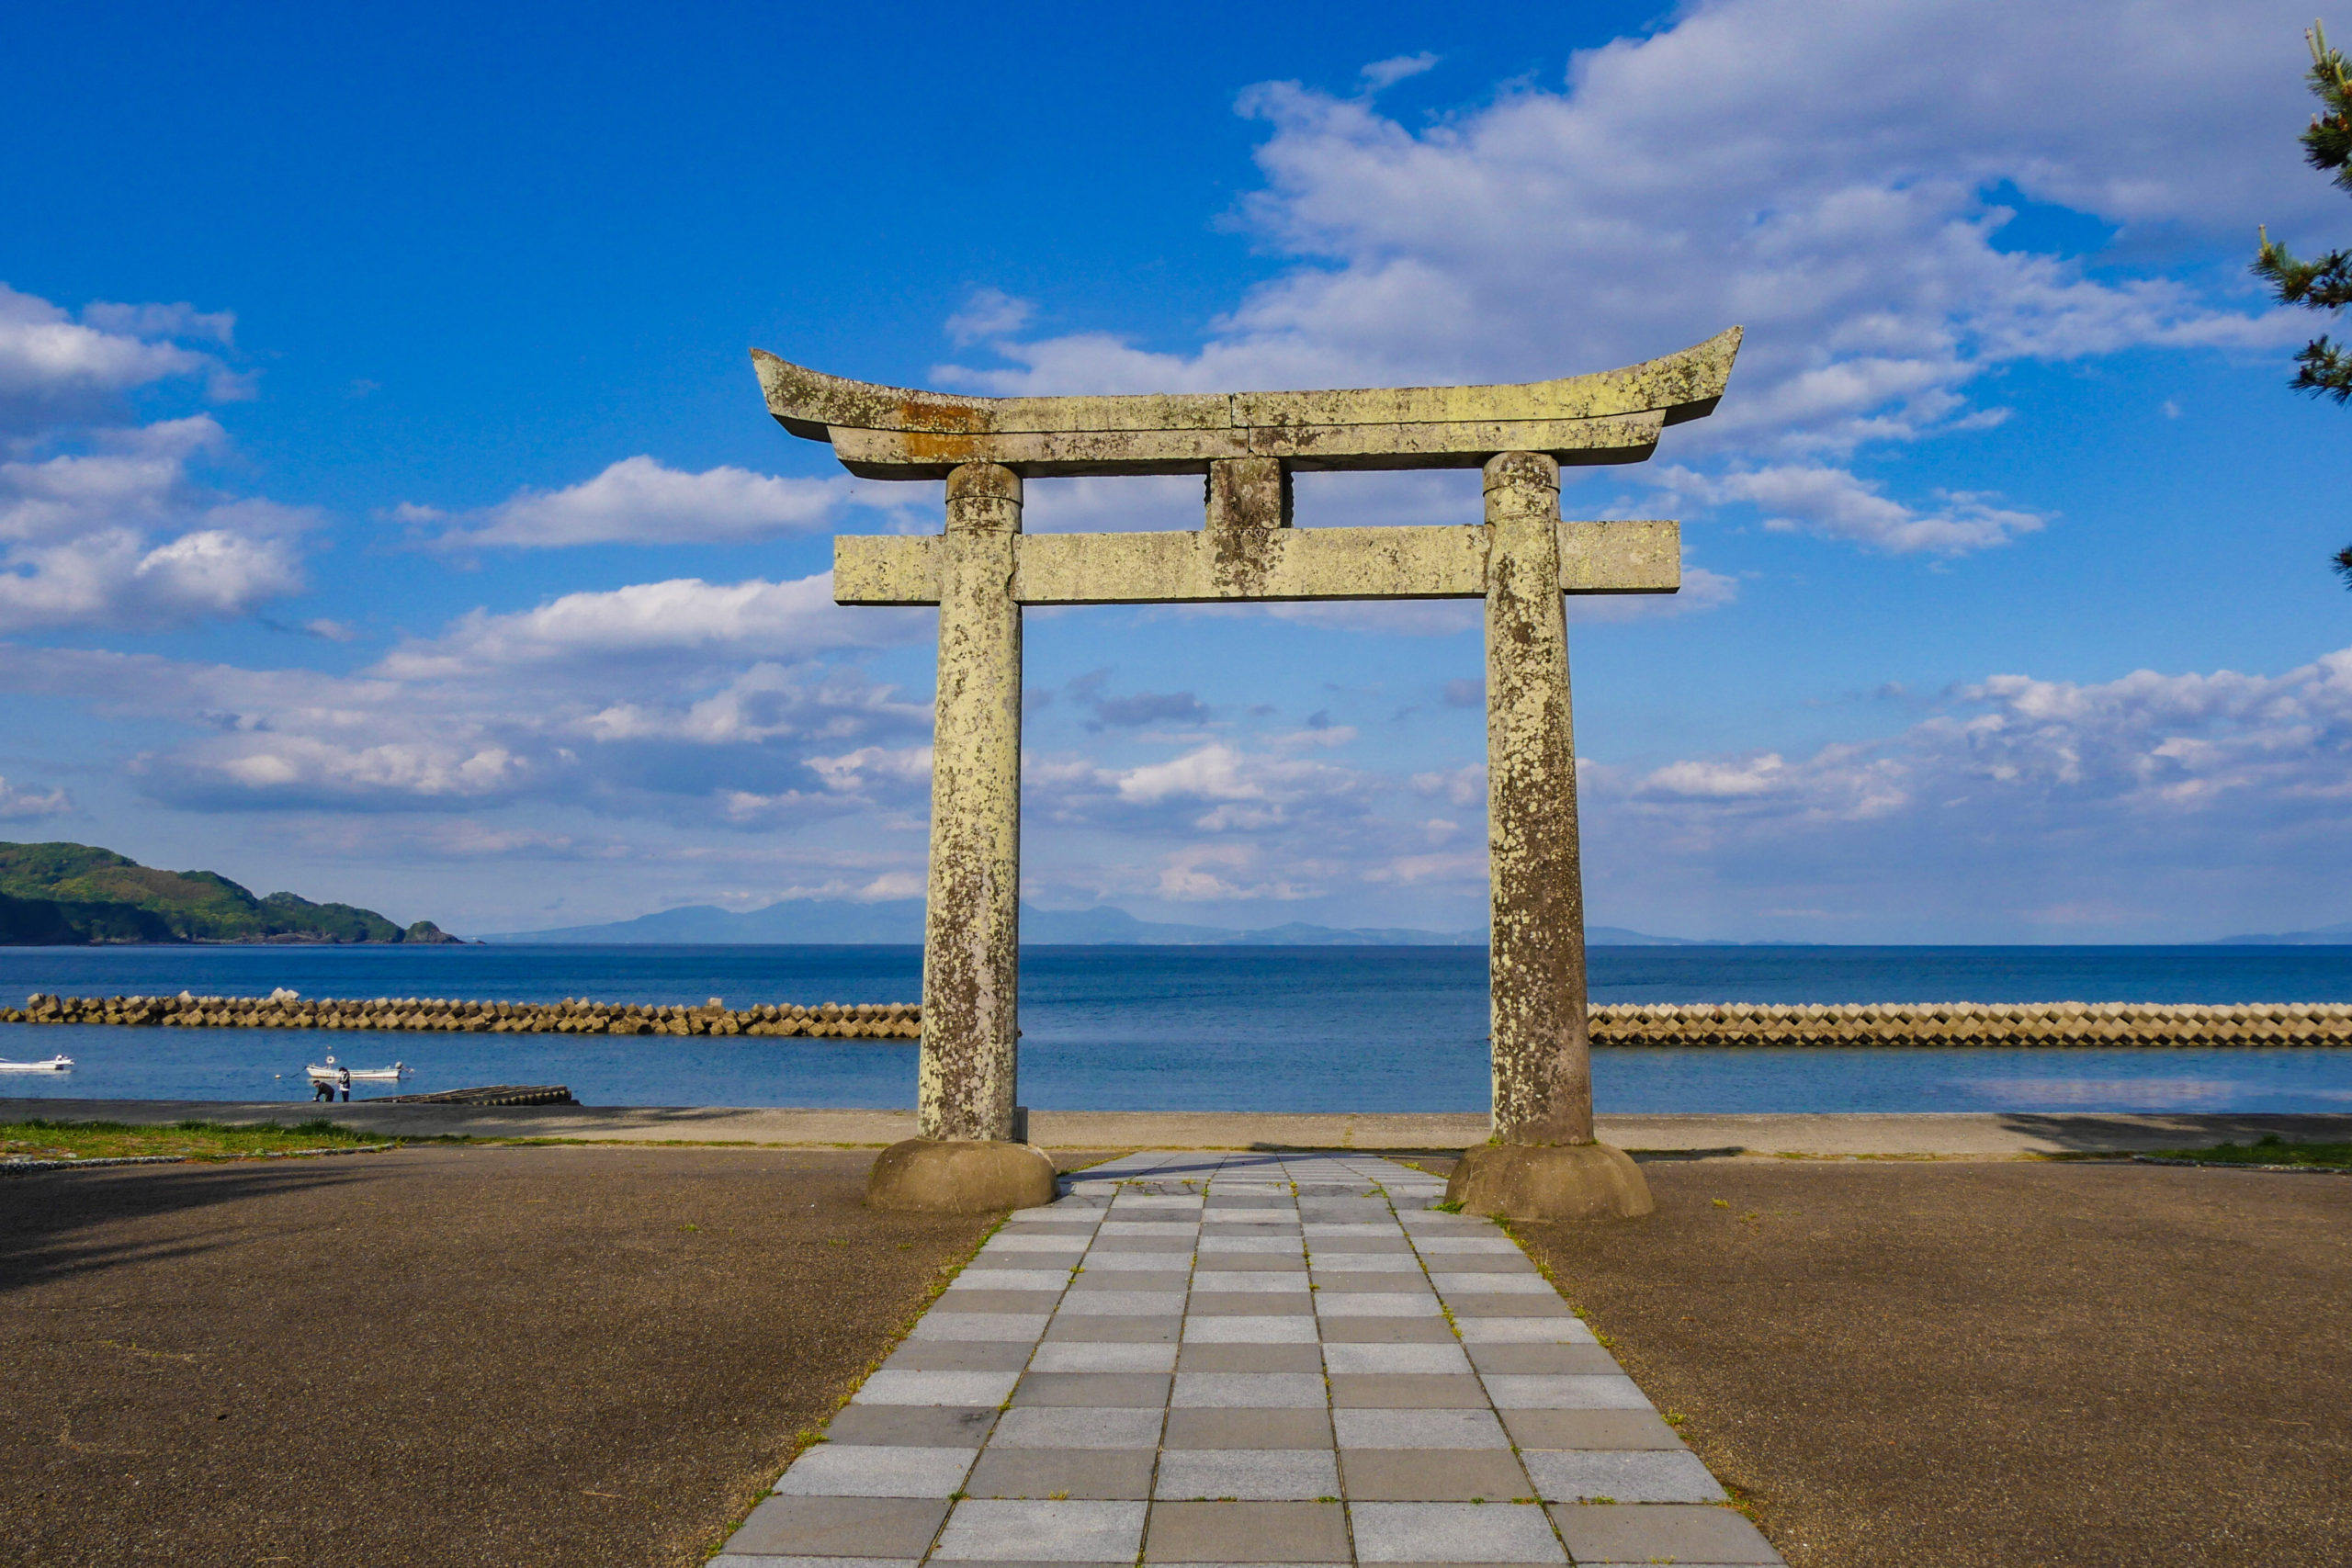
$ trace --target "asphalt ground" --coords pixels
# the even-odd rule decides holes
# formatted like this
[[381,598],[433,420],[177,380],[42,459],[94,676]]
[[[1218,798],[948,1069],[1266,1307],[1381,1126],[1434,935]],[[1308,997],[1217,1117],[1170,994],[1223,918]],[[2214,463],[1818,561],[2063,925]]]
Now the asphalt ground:
[[1836,1162],[1725,1159],[1645,1164],[1659,1212],[1646,1221],[1594,1228],[1522,1225],[1517,1231],[1661,1409],[1685,1416],[1680,1430],[1796,1568],[2084,1568],[2352,1562],[2352,1178],[2100,1164]]
[[786,1463],[797,1433],[824,1419],[922,1308],[934,1281],[980,1241],[991,1220],[879,1214],[859,1202],[871,1152],[446,1146],[326,1159],[118,1168],[0,1179],[0,1562],[28,1564],[682,1564],[701,1562]]

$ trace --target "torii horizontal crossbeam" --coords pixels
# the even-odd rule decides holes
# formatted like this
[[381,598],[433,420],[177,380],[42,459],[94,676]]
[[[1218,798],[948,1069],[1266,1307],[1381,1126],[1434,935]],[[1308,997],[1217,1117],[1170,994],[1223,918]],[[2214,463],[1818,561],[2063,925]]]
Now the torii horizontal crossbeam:
[[[1487,592],[1490,534],[1486,525],[1466,525],[1229,529],[1104,534],[1014,535],[1012,601],[1023,604],[1126,604],[1195,602],[1479,598]],[[1562,522],[1558,526],[1561,591],[1567,593],[1672,593],[1680,586],[1679,525],[1669,521]],[[945,540],[939,536],[841,536],[835,540],[834,596],[843,605],[924,605],[939,604]]]
[[796,436],[828,441],[851,473],[879,479],[941,479],[964,463],[993,462],[1025,477],[1204,472],[1212,461],[1270,457],[1295,470],[1477,468],[1501,451],[1542,452],[1565,464],[1626,463],[1648,457],[1663,427],[1710,413],[1723,392],[1741,339],[1736,327],[1689,349],[1619,369],[1524,384],[1280,392],[981,398],[887,386],[829,376],[754,349],[752,356],[772,416]]

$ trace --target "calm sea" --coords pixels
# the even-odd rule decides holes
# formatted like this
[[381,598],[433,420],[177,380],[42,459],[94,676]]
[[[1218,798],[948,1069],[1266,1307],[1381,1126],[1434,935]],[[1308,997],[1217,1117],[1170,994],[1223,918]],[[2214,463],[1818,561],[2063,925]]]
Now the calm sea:
[[[1485,952],[1475,948],[1035,948],[1023,953],[1022,1100],[1037,1108],[1473,1111],[1487,1105]],[[73,1055],[73,1073],[0,1078],[0,1096],[307,1100],[304,1067],[334,1050],[356,1066],[410,1064],[409,1093],[496,1082],[564,1083],[590,1105],[910,1106],[915,1089],[912,1043],[780,1039],[515,1036],[0,1026],[0,1058]],[[917,1000],[921,953],[914,947],[499,947],[0,949],[0,992],[258,994],[284,985],[308,995],[548,1000],[569,997],[656,1003]],[[2352,1051],[1613,1050],[1596,1052],[1596,1097],[1603,1111],[2352,1111]],[[1590,954],[1592,1000],[1806,1002],[2124,1000],[2174,1002],[2352,1001],[2352,948],[1597,948]]]

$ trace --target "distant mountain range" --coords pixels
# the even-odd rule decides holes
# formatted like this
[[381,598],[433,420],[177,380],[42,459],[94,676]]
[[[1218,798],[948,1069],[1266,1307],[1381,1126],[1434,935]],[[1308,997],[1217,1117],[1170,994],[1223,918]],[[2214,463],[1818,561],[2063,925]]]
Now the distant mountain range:
[[[922,941],[923,904],[919,898],[866,902],[806,899],[784,901],[741,914],[710,906],[684,907],[614,923],[489,935],[480,940],[494,943],[694,944],[918,944]],[[1296,921],[1256,930],[1144,921],[1119,908],[1105,906],[1081,910],[1046,910],[1023,906],[1023,941],[1036,945],[1240,945],[1484,946],[1487,930],[1433,931],[1401,928],[1336,928]],[[1587,930],[1589,944],[1624,946],[1699,945],[1678,938],[1652,936],[1614,927],[1598,926]]]
[[375,911],[338,903],[319,904],[285,891],[260,897],[213,871],[174,872],[150,868],[107,849],[62,841],[0,844],[0,945],[209,942],[293,943],[452,943],[459,942],[428,920],[401,928]]
[[2312,930],[2279,933],[2234,935],[2214,940],[2213,945],[2352,945],[2352,921]]

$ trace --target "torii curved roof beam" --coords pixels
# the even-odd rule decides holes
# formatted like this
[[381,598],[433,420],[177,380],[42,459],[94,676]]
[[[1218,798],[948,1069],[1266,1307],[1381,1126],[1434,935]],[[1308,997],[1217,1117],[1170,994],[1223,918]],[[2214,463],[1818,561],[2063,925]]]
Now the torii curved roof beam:
[[894,388],[828,376],[753,349],[752,355],[772,415],[796,436],[830,442],[845,468],[861,477],[887,479],[937,479],[966,462],[995,462],[1027,476],[1198,473],[1217,459],[1271,456],[1299,470],[1475,468],[1504,450],[1547,453],[1565,464],[1626,463],[1648,457],[1663,426],[1706,415],[1720,399],[1742,338],[1736,326],[1683,351],[1624,368],[1517,385],[1260,393],[982,398]]

